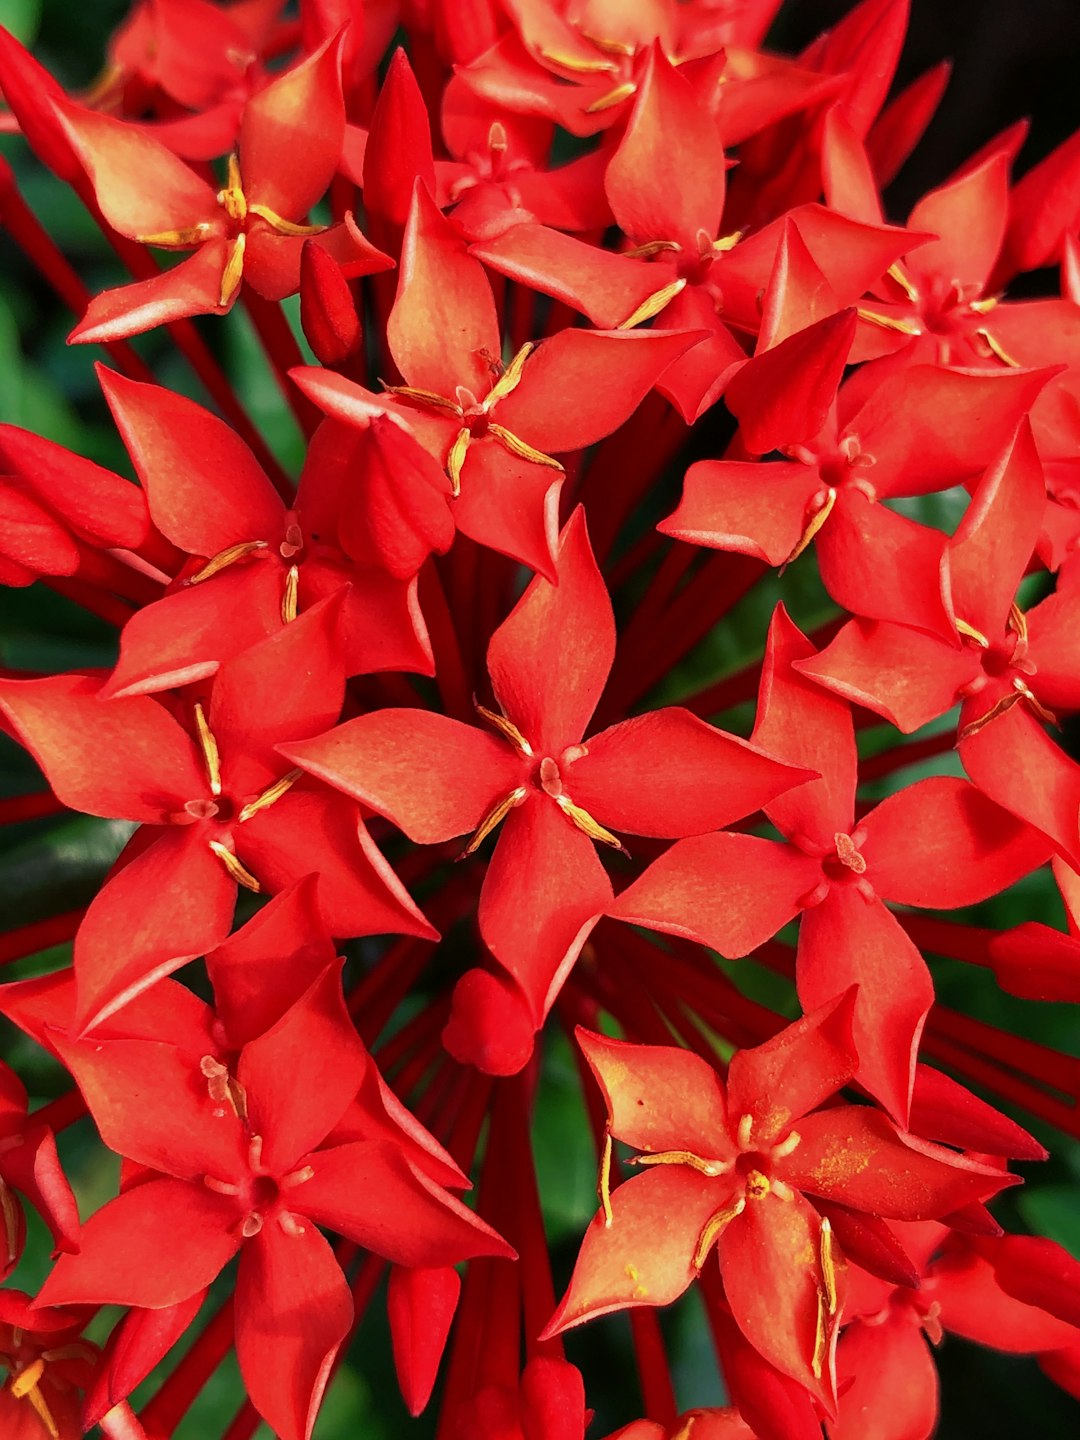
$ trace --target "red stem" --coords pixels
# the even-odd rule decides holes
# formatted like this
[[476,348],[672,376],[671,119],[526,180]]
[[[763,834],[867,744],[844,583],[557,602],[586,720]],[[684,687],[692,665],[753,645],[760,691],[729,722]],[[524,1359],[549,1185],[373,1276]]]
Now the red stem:
[[231,1348],[234,1334],[233,1298],[231,1294],[212,1317],[179,1363],[154,1396],[142,1409],[141,1416],[145,1426],[153,1433],[172,1434]]
[[305,438],[309,439],[323,418],[322,412],[305,396],[289,378],[288,370],[307,363],[281,305],[263,299],[248,287],[244,287],[244,304],[282,395],[289,406]]
[[31,794],[0,799],[0,825],[25,822],[67,812],[68,808],[50,792],[39,792]]
[[86,909],[78,909],[26,925],[0,934],[0,965],[10,963],[73,939]]

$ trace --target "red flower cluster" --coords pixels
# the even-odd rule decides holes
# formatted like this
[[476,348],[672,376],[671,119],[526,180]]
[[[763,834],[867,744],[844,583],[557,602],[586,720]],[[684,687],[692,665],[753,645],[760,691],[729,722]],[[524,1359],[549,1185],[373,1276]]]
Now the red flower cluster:
[[[0,1261],[8,1277],[23,1256],[26,1200],[50,1227],[57,1261],[36,1295],[0,1290],[0,1430],[17,1440],[170,1437],[232,1345],[249,1398],[227,1432],[310,1440],[326,1386],[389,1266],[386,1306],[403,1400],[418,1415],[437,1385],[446,1440],[584,1440],[591,1378],[565,1359],[564,1331],[628,1308],[640,1379],[617,1440],[927,1440],[937,1423],[936,1346],[948,1332],[1027,1355],[1080,1398],[1080,1264],[1048,1239],[1005,1233],[987,1205],[1047,1150],[984,1095],[1025,1111],[1039,1134],[1080,1134],[1074,1061],[941,1004],[927,954],[984,965],[1012,996],[1080,1001],[1080,767],[1057,731],[1080,707],[1080,152],[1074,139],[1011,185],[1022,129],[1006,132],[893,226],[880,197],[934,114],[942,72],[890,94],[906,24],[905,0],[866,0],[799,57],[764,45],[778,0],[233,0],[136,0],[92,92],[73,96],[0,30],[0,90],[37,160],[79,195],[132,279],[92,296],[3,172],[4,227],[76,316],[71,341],[106,347],[99,378],[137,484],[28,431],[0,426],[0,582],[50,586],[117,629],[117,663],[106,671],[0,675],[0,723],[41,768],[44,789],[0,802],[5,824],[70,810],[128,824],[130,836],[89,907],[0,934],[5,962],[71,942],[70,966],[34,966],[0,989],[0,1009],[69,1079],[59,1099],[32,1111],[17,1075],[0,1068]],[[600,1207],[557,1305],[530,1129],[552,1040],[574,1036],[598,1154]],[[297,467],[272,452],[190,317],[244,310],[305,441]],[[730,1406],[705,1410],[674,1389],[655,1311],[699,1284]],[[121,1165],[119,1192],[81,1223],[55,1136],[87,1116]],[[981,903],[1045,867],[1063,897],[1066,931],[1033,918],[1003,933],[940,915]],[[214,410],[161,386],[129,337],[160,328],[202,381]],[[793,982],[802,1017],[758,1003],[714,955],[753,958]],[[773,569],[817,570],[828,606],[807,636],[776,597]],[[1061,297],[1006,299],[1018,274],[1060,264]],[[697,647],[711,634],[738,636],[742,661],[717,680]],[[759,581],[773,611],[766,635],[739,603]],[[161,1384],[136,1415],[129,1398],[152,1371]]]

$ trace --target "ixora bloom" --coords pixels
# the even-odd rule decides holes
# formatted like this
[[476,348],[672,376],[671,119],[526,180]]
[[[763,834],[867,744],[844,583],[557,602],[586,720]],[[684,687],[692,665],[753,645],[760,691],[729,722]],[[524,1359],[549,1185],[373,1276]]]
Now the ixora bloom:
[[34,1308],[31,1297],[16,1289],[0,1290],[0,1431],[6,1440],[80,1440],[83,1434],[81,1393],[91,1378],[98,1355],[97,1348],[80,1337],[90,1312],[77,1309]]
[[[800,1384],[831,1414],[836,1414],[835,1345],[843,1309],[846,1265],[829,1219],[814,1206],[817,1201],[884,1219],[934,1219],[986,1199],[1017,1180],[1006,1172],[905,1133],[869,1106],[839,1105],[819,1110],[854,1074],[858,1061],[851,1039],[851,993],[795,1023],[761,1046],[736,1052],[725,1085],[707,1061],[683,1049],[632,1044],[578,1030],[580,1044],[603,1090],[608,1112],[608,1141],[601,1173],[601,1209],[586,1235],[570,1286],[544,1333],[551,1335],[596,1316],[633,1306],[668,1304],[698,1276],[715,1244],[730,1309],[742,1331],[764,1358]],[[646,1172],[610,1190],[611,1140],[622,1140],[640,1152],[632,1161]]]
[[305,743],[280,747],[287,759],[394,821],[413,839],[426,845],[469,834],[464,854],[471,855],[498,826],[503,827],[486,873],[479,906],[479,927],[488,947],[521,987],[534,1028],[541,1025],[593,922],[609,905],[613,890],[593,844],[624,850],[614,831],[668,837],[703,833],[747,815],[809,774],[676,708],[659,709],[584,738],[614,659],[615,626],[610,599],[589,545],[583,511],[577,510],[562,533],[557,585],[538,575],[488,645],[488,669],[499,710],[476,706],[486,729],[419,709],[386,710],[359,717]]
[[326,1143],[358,1093],[368,1061],[343,1004],[339,965],[332,965],[271,1029],[242,1048],[233,1067],[204,1063],[160,1040],[71,1041],[55,1034],[53,1041],[76,1077],[102,1135],[112,1149],[134,1163],[126,1189],[87,1222],[79,1254],[60,1261],[38,1295],[38,1306],[113,1302],[153,1309],[174,1306],[206,1287],[237,1252],[237,1348],[246,1386],[260,1412],[285,1440],[307,1440],[337,1350],[349,1330],[354,1310],[345,1278],[319,1224],[402,1266],[427,1268],[445,1266],[475,1255],[514,1255],[495,1232],[412,1162],[400,1147],[384,1139]]

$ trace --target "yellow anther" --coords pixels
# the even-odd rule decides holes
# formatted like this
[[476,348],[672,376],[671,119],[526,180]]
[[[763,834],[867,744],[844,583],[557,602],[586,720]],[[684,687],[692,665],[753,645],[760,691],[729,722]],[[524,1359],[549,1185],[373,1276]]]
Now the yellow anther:
[[201,222],[196,225],[162,232],[139,234],[134,237],[138,243],[164,248],[186,249],[202,243],[212,234],[212,225],[207,222]]
[[473,699],[474,707],[478,715],[506,738],[523,757],[532,758],[534,752],[529,742],[515,725],[504,715],[492,711]]
[[986,344],[994,356],[1009,368],[1022,368],[1021,363],[1005,350],[988,329],[981,327],[975,332]]
[[491,123],[488,134],[488,146],[491,151],[497,153],[504,153],[508,148],[508,139],[505,127],[501,121],[496,120]]
[[989,649],[989,640],[983,633],[959,617],[954,621],[958,633],[971,640],[982,649]]
[[780,574],[789,565],[799,558],[812,542],[828,518],[836,502],[837,494],[835,487],[829,486],[827,491],[825,500],[810,519],[795,547],[780,568]]
[[585,58],[549,50],[540,50],[541,58],[562,68],[584,74],[610,72],[616,71],[618,67],[613,61],[601,58]]
[[[244,1121],[247,1117],[246,1093],[243,1086],[232,1075],[227,1066],[212,1056],[203,1056],[200,1062],[200,1071],[208,1083],[208,1091],[210,1098],[216,1105],[223,1106],[227,1104],[238,1118]],[[222,1193],[235,1193],[230,1190],[222,1190]]]
[[36,1386],[29,1390],[26,1397],[50,1437],[50,1440],[60,1440],[60,1430],[54,1418],[40,1389]]
[[40,1357],[12,1378],[10,1385],[11,1394],[17,1399],[22,1399],[38,1386],[45,1373],[45,1362]]
[[302,224],[288,220],[266,206],[259,203],[252,203],[247,206],[248,213],[262,218],[277,232],[287,236],[304,237],[324,233],[328,227],[320,224]]
[[201,704],[197,702],[194,706],[194,715],[198,739],[209,781],[211,792],[214,796],[220,796],[222,788],[221,784],[220,755],[217,743],[207,721]]
[[814,1377],[819,1380],[822,1375],[824,1362],[828,1346],[827,1302],[823,1294],[819,1289],[817,1301],[816,1330],[814,1348],[811,1366]]
[[684,289],[687,282],[685,278],[680,277],[650,296],[625,320],[615,328],[622,330],[632,329],[657,315]]
[[1025,682],[1016,676],[1013,681],[1014,688],[1019,692],[1021,699],[1025,701],[1038,717],[1046,723],[1060,728],[1060,723],[1055,713],[1041,704]]
[[822,1218],[819,1237],[820,1261],[824,1291],[829,1317],[835,1316],[838,1306],[838,1299],[836,1265],[836,1251],[831,1224],[828,1218]]
[[485,410],[512,392],[520,382],[525,364],[535,347],[532,342],[527,342],[518,350],[503,373],[495,382],[484,401]]
[[255,893],[261,893],[261,886],[254,876],[246,869],[236,855],[223,844],[217,841],[212,840],[208,842],[210,850],[219,858],[232,879],[245,888]]
[[524,801],[528,792],[526,786],[518,786],[491,808],[483,818],[468,843],[457,858],[462,860],[475,852],[487,837],[502,821],[510,812]]
[[912,302],[917,302],[919,297],[915,287],[898,262],[894,262],[888,269],[886,273],[898,284]]
[[995,719],[1009,710],[1026,697],[1021,691],[1015,689],[1002,697],[984,714],[960,729],[957,736],[957,744],[977,734]]
[[264,1218],[259,1211],[251,1211],[245,1218],[241,1227],[241,1234],[243,1238],[248,1239],[252,1238],[260,1232],[264,1223]]
[[287,572],[280,612],[283,623],[288,624],[296,619],[298,610],[298,594],[299,568],[295,565],[291,565]]
[[257,550],[268,548],[268,541],[257,540],[239,543],[226,548],[213,557],[195,573],[187,578],[187,585],[199,584],[211,578],[229,566]]
[[384,386],[386,392],[416,403],[450,411],[457,415],[461,415],[461,407],[454,401],[438,393],[414,387],[404,386]]
[[771,1191],[773,1187],[768,1177],[758,1170],[751,1170],[746,1178],[746,1193],[748,1198],[758,1200],[765,1198]]
[[839,862],[854,873],[859,874],[865,873],[867,867],[865,859],[860,853],[849,835],[843,832],[835,832],[834,837],[837,858]]
[[18,1257],[17,1238],[20,1226],[20,1213],[8,1186],[0,1176],[0,1221],[2,1219],[8,1266],[13,1266]]
[[794,1199],[794,1192],[791,1187],[784,1182],[774,1178],[770,1181],[771,1187],[771,1193],[782,1202],[789,1203]]
[[713,1244],[723,1229],[734,1219],[742,1213],[746,1206],[746,1198],[741,1194],[727,1207],[715,1213],[707,1222],[700,1235],[693,1259],[694,1268],[700,1270]]
[[711,248],[718,253],[726,253],[731,251],[741,240],[745,232],[740,230],[733,232],[728,235],[714,239],[711,243]]
[[219,303],[222,308],[230,305],[240,286],[242,279],[246,241],[246,233],[241,233],[233,241],[230,247],[227,260],[223,271],[219,296]]
[[582,36],[599,49],[609,54],[631,59],[635,53],[635,46],[627,42],[594,35],[581,29]]
[[288,791],[301,777],[303,772],[298,769],[293,769],[265,790],[255,799],[244,805],[237,817],[240,822],[246,821],[259,812],[270,807]]
[[991,312],[999,304],[999,297],[989,297],[984,299],[970,302],[968,309],[978,314],[983,315]]
[[740,1117],[737,1130],[737,1141],[741,1151],[745,1151],[750,1148],[752,1136],[753,1115],[746,1113]]
[[515,434],[499,424],[492,422],[488,428],[490,434],[510,452],[526,460],[564,473],[564,466],[551,456],[534,448]]
[[1008,623],[1017,635],[1020,642],[1026,644],[1028,637],[1028,628],[1026,616],[1014,600],[1010,607]]
[[623,82],[589,104],[586,108],[586,113],[591,114],[599,113],[614,107],[635,94],[637,87],[633,82]]
[[601,1161],[598,1185],[598,1193],[605,1219],[605,1227],[610,1227],[613,1222],[613,1217],[610,1194],[610,1174],[612,1158],[612,1139],[610,1131],[606,1131]]
[[686,1165],[704,1175],[714,1177],[728,1172],[731,1168],[730,1163],[706,1160],[689,1151],[668,1151],[648,1154],[639,1154],[631,1159],[632,1164],[643,1166],[662,1165]]
[[461,486],[461,474],[463,466],[472,437],[468,427],[463,427],[458,432],[450,448],[446,467],[451,483],[452,495],[456,497],[460,494]]
[[553,796],[555,802],[574,825],[591,839],[615,849],[628,856],[629,852],[619,839],[600,824],[584,809],[576,805],[565,795]]
[[666,251],[675,252],[681,252],[682,248],[678,242],[667,240],[653,240],[631,248],[621,253],[627,258],[648,259],[658,254]]
[[801,1144],[801,1135],[796,1131],[791,1131],[783,1141],[773,1146],[770,1153],[773,1159],[781,1159],[791,1154]]
[[911,336],[917,336],[923,333],[921,327],[912,321],[892,316],[861,307],[857,307],[857,312],[858,317],[881,327]]

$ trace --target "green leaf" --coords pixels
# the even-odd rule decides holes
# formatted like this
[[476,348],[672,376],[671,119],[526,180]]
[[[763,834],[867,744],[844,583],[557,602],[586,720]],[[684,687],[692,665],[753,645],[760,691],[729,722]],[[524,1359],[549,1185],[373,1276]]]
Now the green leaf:
[[1076,1186],[1055,1185],[1036,1188],[1020,1194],[1017,1198],[1017,1206],[1026,1224],[1035,1232],[1058,1242],[1074,1256],[1080,1260],[1080,1207]]
[[0,0],[0,23],[25,45],[30,46],[37,36],[41,18],[41,0]]

